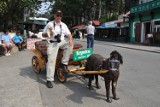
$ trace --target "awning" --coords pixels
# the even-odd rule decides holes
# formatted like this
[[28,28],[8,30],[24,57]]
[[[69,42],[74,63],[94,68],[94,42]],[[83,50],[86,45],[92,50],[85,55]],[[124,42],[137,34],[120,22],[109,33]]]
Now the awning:
[[106,27],[104,27],[100,25],[101,26],[97,26],[94,28],[98,28],[103,29]]
[[122,23],[123,21],[123,19],[120,19],[116,20],[116,23]]
[[109,22],[105,22],[101,24],[102,27],[107,28],[119,28],[117,25],[116,21],[111,21]]
[[73,27],[72,26],[71,30],[76,29],[81,29],[85,28],[85,25],[78,25]]
[[101,24],[100,23],[98,20],[92,20],[92,23],[97,26]]
[[100,25],[101,26],[96,26],[96,28],[101,29],[111,29],[120,28],[116,25],[118,24],[114,22],[116,21],[111,21],[109,22],[105,22]]

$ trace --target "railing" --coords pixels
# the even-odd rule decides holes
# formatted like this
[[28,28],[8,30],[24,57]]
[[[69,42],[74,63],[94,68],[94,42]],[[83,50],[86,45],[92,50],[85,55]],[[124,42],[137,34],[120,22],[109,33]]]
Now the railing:
[[139,5],[131,8],[131,13],[133,13],[145,11],[150,10],[155,8],[160,7],[160,0],[156,0],[142,4]]

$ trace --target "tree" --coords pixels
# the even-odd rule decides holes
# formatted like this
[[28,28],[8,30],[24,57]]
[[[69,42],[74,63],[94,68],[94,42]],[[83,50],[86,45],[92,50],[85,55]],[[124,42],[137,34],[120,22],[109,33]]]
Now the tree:
[[47,1],[53,3],[51,4],[55,4],[53,6],[51,5],[53,7],[51,13],[48,13],[42,16],[46,16],[49,17],[49,15],[53,14],[53,12],[57,9],[61,9],[63,13],[63,20],[65,20],[65,23],[71,27],[72,26],[83,23],[87,23],[90,20],[99,20],[102,22],[106,21],[115,20],[118,18],[118,15],[125,13],[130,10],[130,0],[0,0],[0,15],[1,21],[0,19],[1,27],[7,28],[6,27],[11,24],[15,24],[23,20],[24,7],[28,7],[30,11],[30,16],[34,16],[36,14],[35,11],[36,10],[38,9],[42,1],[45,2]]
[[0,30],[8,28],[11,25],[16,24],[21,21],[23,21],[23,15],[25,7],[28,7],[30,11],[31,15],[34,15],[34,10],[37,9],[38,9],[39,4],[38,0],[1,0],[0,3],[0,16],[1,20],[0,21],[1,25]]
[[[130,6],[129,8],[130,1],[128,0],[55,0],[54,8],[53,8],[52,12],[57,9],[60,9],[64,12],[64,16],[68,16],[72,17],[73,20],[78,20],[79,17],[84,19],[84,21],[94,20],[92,19],[107,21],[112,20],[116,20],[118,17],[118,15],[122,14],[129,10]],[[79,23],[76,21],[72,21],[73,25]],[[76,23],[73,23],[74,22]]]

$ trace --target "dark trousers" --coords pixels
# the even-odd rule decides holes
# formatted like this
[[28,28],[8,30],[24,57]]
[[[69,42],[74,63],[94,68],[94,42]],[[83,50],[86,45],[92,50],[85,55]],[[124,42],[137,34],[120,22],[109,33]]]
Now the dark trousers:
[[19,43],[21,42],[19,42],[14,44],[18,47],[19,51],[23,50],[24,48],[23,44],[26,42]]
[[87,48],[93,48],[94,42],[94,35],[92,34],[88,34],[87,37]]

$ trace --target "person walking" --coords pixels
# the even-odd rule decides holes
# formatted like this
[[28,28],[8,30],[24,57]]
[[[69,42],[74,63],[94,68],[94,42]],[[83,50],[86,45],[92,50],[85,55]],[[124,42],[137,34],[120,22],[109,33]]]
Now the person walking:
[[51,82],[54,81],[54,77],[55,71],[56,61],[57,55],[59,48],[63,49],[64,50],[63,57],[61,61],[60,67],[64,70],[66,71],[67,69],[66,67],[68,64],[69,59],[71,51],[72,51],[73,45],[72,37],[71,33],[68,28],[66,24],[61,21],[62,19],[62,14],[61,10],[56,10],[54,14],[54,20],[49,22],[48,23],[45,27],[42,35],[44,36],[42,37],[48,37],[49,41],[50,41],[47,48],[48,61],[47,64],[47,75],[46,73],[47,82],[46,84],[48,88],[53,88],[53,86]]
[[95,28],[92,24],[92,21],[90,21],[89,24],[86,29],[87,31],[87,48],[93,48],[94,44],[94,38]]

